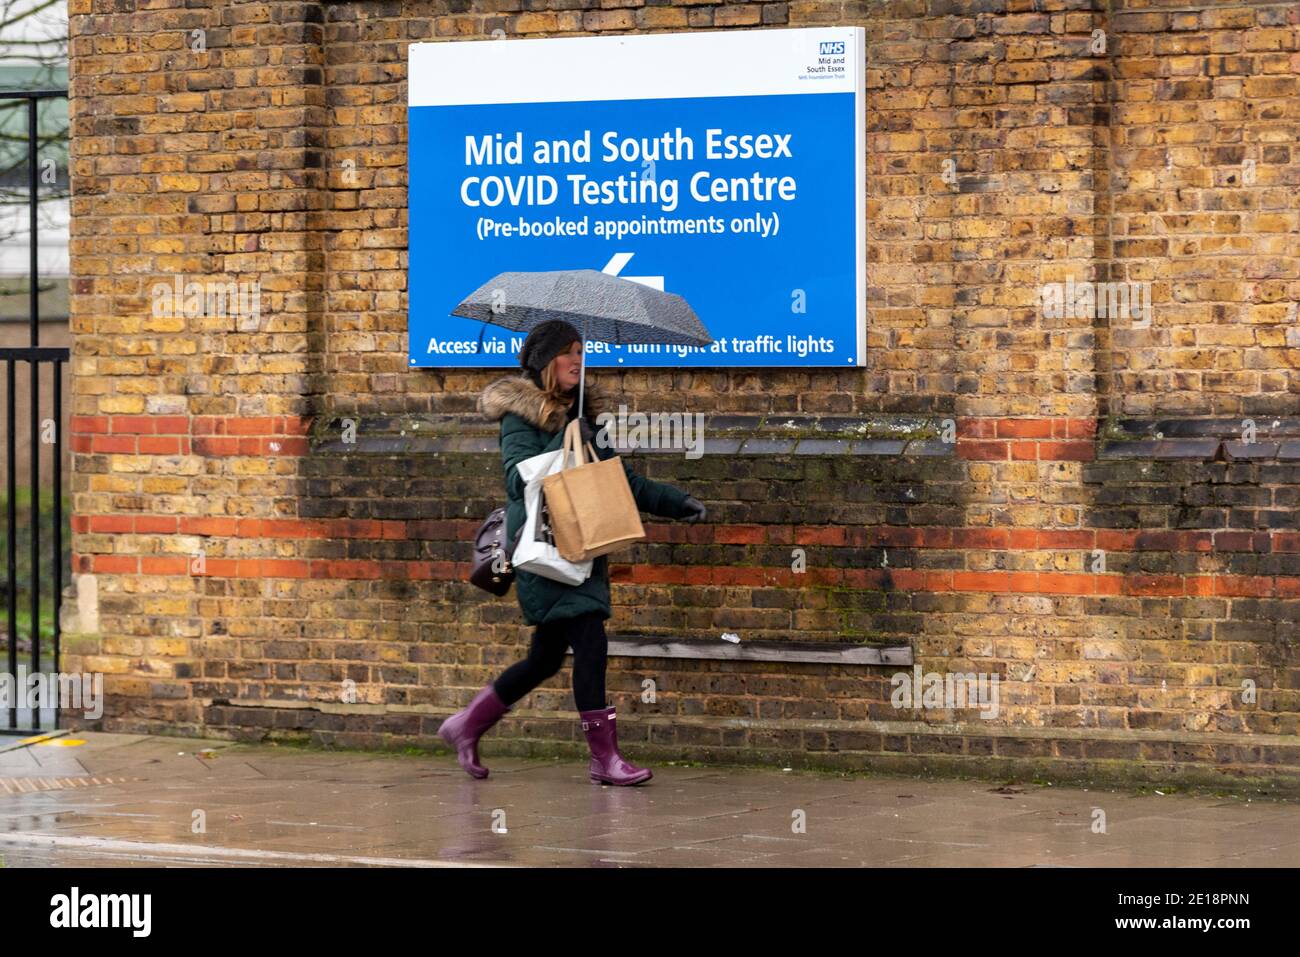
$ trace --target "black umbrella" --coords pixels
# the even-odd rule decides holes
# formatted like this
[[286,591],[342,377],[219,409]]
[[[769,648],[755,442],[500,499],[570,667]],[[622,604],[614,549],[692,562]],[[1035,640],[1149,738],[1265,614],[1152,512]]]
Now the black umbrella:
[[[591,269],[536,272],[502,272],[478,288],[451,312],[455,315],[525,333],[544,321],[561,318],[582,331],[583,337],[613,344],[657,344],[700,346],[710,345],[714,340],[682,296],[664,292],[637,282]],[[578,409],[582,409],[586,351],[584,346]]]

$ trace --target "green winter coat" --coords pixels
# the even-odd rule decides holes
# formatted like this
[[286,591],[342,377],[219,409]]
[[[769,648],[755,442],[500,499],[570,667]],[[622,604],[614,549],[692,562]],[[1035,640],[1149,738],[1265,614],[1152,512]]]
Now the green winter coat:
[[[484,389],[477,408],[490,419],[500,421],[500,443],[507,498],[507,541],[511,541],[525,519],[524,484],[516,468],[519,462],[541,453],[560,449],[568,418],[566,409],[557,410],[546,422],[541,419],[542,390],[523,374],[499,379]],[[607,620],[611,615],[610,591],[607,556],[596,557],[590,577],[580,585],[571,586],[523,571],[516,571],[515,584],[518,599],[526,624],[535,625],[595,612]],[[649,480],[633,472],[625,459],[623,463],[633,495],[640,510],[663,518],[682,518],[688,513],[683,504],[688,494],[673,486]],[[584,396],[587,421],[596,429],[595,418],[607,407],[603,396],[588,383]],[[616,453],[612,448],[594,448],[599,459],[608,459]]]

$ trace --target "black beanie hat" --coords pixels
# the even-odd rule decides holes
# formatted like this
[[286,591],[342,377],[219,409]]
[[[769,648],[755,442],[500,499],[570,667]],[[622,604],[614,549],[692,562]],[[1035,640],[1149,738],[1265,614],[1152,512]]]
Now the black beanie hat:
[[581,335],[575,327],[566,321],[557,319],[544,321],[532,329],[526,338],[520,353],[519,360],[522,368],[538,375],[555,357],[563,352],[575,341],[581,341]]

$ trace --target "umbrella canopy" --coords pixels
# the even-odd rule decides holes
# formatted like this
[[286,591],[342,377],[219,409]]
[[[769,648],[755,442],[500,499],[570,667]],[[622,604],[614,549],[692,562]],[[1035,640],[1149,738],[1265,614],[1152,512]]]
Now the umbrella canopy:
[[584,333],[584,338],[615,344],[658,344],[697,346],[709,345],[714,341],[684,298],[630,280],[591,269],[538,272],[502,272],[475,290],[452,311],[452,315],[478,320],[516,331],[527,331],[547,320],[560,319],[568,322]]
[[[502,272],[481,286],[452,310],[452,315],[473,319],[515,331],[528,331],[547,320],[562,319],[581,331],[583,338],[615,344],[659,344],[693,346],[707,346],[714,341],[684,298],[624,278],[589,269],[533,272]],[[584,409],[586,351],[584,347],[577,409]]]

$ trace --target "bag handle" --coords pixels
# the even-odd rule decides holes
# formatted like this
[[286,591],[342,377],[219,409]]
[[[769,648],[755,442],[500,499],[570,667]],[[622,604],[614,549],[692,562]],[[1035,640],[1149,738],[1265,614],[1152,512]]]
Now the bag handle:
[[578,419],[574,419],[566,427],[564,435],[564,453],[562,461],[563,468],[569,468],[569,457],[572,452],[575,464],[571,467],[580,467],[591,462],[595,462],[597,457],[590,443],[586,443],[586,449],[590,456],[589,460],[584,459],[581,438],[581,432]]

